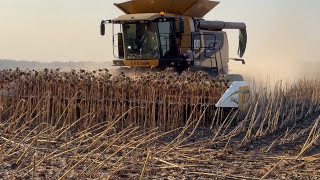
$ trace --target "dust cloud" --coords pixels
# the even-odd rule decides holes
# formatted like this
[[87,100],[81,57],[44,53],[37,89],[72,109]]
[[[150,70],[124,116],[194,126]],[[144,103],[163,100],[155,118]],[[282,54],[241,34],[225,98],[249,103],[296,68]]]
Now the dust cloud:
[[[271,20],[263,19],[260,24],[251,24],[250,19],[247,23],[248,37],[248,44],[247,53],[244,58],[246,61],[246,65],[241,65],[241,63],[235,62],[230,62],[230,69],[232,74],[241,74],[248,79],[254,79],[257,81],[263,81],[267,79],[273,82],[281,81],[292,81],[306,77],[314,77],[320,75],[320,57],[319,53],[320,41],[320,35],[319,37],[320,27],[316,21],[317,17],[312,16],[307,13],[303,13],[287,6],[287,8],[282,8],[273,15],[270,15]],[[237,52],[237,44],[232,42],[238,39],[238,34],[234,32],[228,32],[230,44],[230,53]]]

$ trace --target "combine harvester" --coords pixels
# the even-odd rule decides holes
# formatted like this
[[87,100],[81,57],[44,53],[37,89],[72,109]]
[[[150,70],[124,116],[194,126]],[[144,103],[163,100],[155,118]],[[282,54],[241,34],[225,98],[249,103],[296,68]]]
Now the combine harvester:
[[[135,78],[122,74],[115,76],[105,69],[90,72],[85,70],[64,72],[65,71],[46,69],[42,71],[5,70],[0,72],[0,119],[17,119],[24,123],[28,119],[32,119],[34,125],[45,123],[55,127],[64,127],[75,123],[86,128],[107,123],[112,124],[117,131],[133,125],[147,129],[157,128],[162,131],[168,131],[183,127],[195,127],[200,124],[210,123],[218,125],[221,121],[228,122],[224,117],[226,111],[231,120],[235,118],[238,112],[234,114],[228,113],[230,109],[237,109],[244,110],[249,101],[249,85],[241,79],[237,81],[227,74],[229,60],[227,35],[222,29],[240,29],[240,41],[239,54],[241,58],[244,54],[246,45],[246,27],[244,23],[235,23],[216,21],[206,21],[201,18],[219,3],[217,2],[202,0],[149,0],[135,0],[115,5],[127,14],[112,20],[102,21],[101,26],[101,34],[105,35],[105,24],[120,25],[120,31],[117,35],[119,43],[113,45],[118,48],[118,59],[113,61],[115,66],[125,66],[131,68],[144,68],[161,70],[155,73],[144,73]],[[221,77],[230,78],[230,82]],[[242,59],[236,59],[245,63]]]
[[[134,0],[126,2],[113,4],[126,14],[112,20],[103,20],[100,27],[101,35],[105,35],[105,24],[112,24],[112,29],[113,37],[117,37],[117,41],[113,38],[113,53],[116,59],[113,62],[114,66],[134,68],[155,68],[162,70],[170,67],[179,72],[189,69],[193,71],[204,71],[212,77],[223,77],[232,82],[228,89],[216,104],[217,107],[228,108],[243,108],[248,101],[249,97],[249,89],[247,84],[240,75],[228,75],[228,66],[229,60],[241,61],[243,65],[245,62],[242,58],[246,50],[247,38],[246,23],[238,22],[208,21],[201,18],[205,15],[219,4],[219,2],[206,0]],[[238,29],[240,32],[238,53],[241,58],[229,58],[229,49],[227,33],[223,31],[225,29]],[[120,25],[120,33],[114,35],[115,29],[115,25]]]

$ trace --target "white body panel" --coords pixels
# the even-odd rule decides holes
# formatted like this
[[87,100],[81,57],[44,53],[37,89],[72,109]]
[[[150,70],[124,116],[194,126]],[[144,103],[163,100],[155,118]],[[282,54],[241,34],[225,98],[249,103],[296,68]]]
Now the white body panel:
[[216,107],[225,108],[239,108],[239,101],[240,93],[240,88],[243,87],[249,86],[249,84],[247,82],[243,81],[236,81],[232,83],[230,87],[221,98],[216,105]]

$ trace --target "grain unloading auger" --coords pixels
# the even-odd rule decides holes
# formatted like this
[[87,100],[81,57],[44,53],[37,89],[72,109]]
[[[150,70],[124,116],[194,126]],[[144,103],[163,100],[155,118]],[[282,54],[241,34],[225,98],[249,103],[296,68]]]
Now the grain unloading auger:
[[[116,60],[113,61],[114,66],[118,66],[136,68],[148,68],[153,67],[161,70],[169,67],[173,67],[179,72],[189,69],[196,71],[203,71],[207,73],[212,77],[219,77],[223,76],[232,81],[230,87],[216,104],[217,107],[236,108],[241,107],[248,101],[249,95],[249,90],[248,85],[241,76],[228,76],[228,64],[230,60],[240,61],[245,65],[245,61],[242,58],[246,50],[247,38],[246,23],[238,22],[208,21],[201,18],[205,15],[219,4],[219,2],[206,0],[134,0],[125,2],[113,4],[126,14],[111,20],[103,20],[100,27],[101,35],[105,35],[105,24],[109,23],[112,24],[114,34],[114,25],[120,25],[120,33],[113,35],[113,37],[117,36],[117,44],[115,38],[113,38],[113,49]],[[238,56],[241,58],[229,58],[229,48],[227,35],[224,29],[236,29],[240,31]],[[234,81],[240,78],[240,81]]]

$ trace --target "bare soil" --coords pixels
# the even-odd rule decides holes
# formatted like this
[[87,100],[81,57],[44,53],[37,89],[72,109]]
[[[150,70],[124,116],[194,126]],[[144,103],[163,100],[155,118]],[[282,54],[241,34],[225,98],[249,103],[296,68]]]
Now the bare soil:
[[187,131],[180,139],[175,140],[179,131],[167,134],[162,134],[156,130],[145,131],[132,127],[120,132],[88,131],[88,133],[75,133],[67,132],[57,139],[57,133],[43,130],[36,132],[28,128],[20,132],[19,130],[9,131],[5,124],[1,124],[0,148],[1,152],[0,179],[86,179],[138,179],[142,176],[146,179],[258,179],[264,178],[269,179],[320,179],[320,150],[319,145],[315,143],[303,156],[297,157],[308,137],[313,123],[319,118],[317,114],[297,124],[280,129],[273,133],[246,143],[242,142],[244,134],[214,137],[218,129],[211,129],[206,126],[199,127],[190,137],[191,131]]

